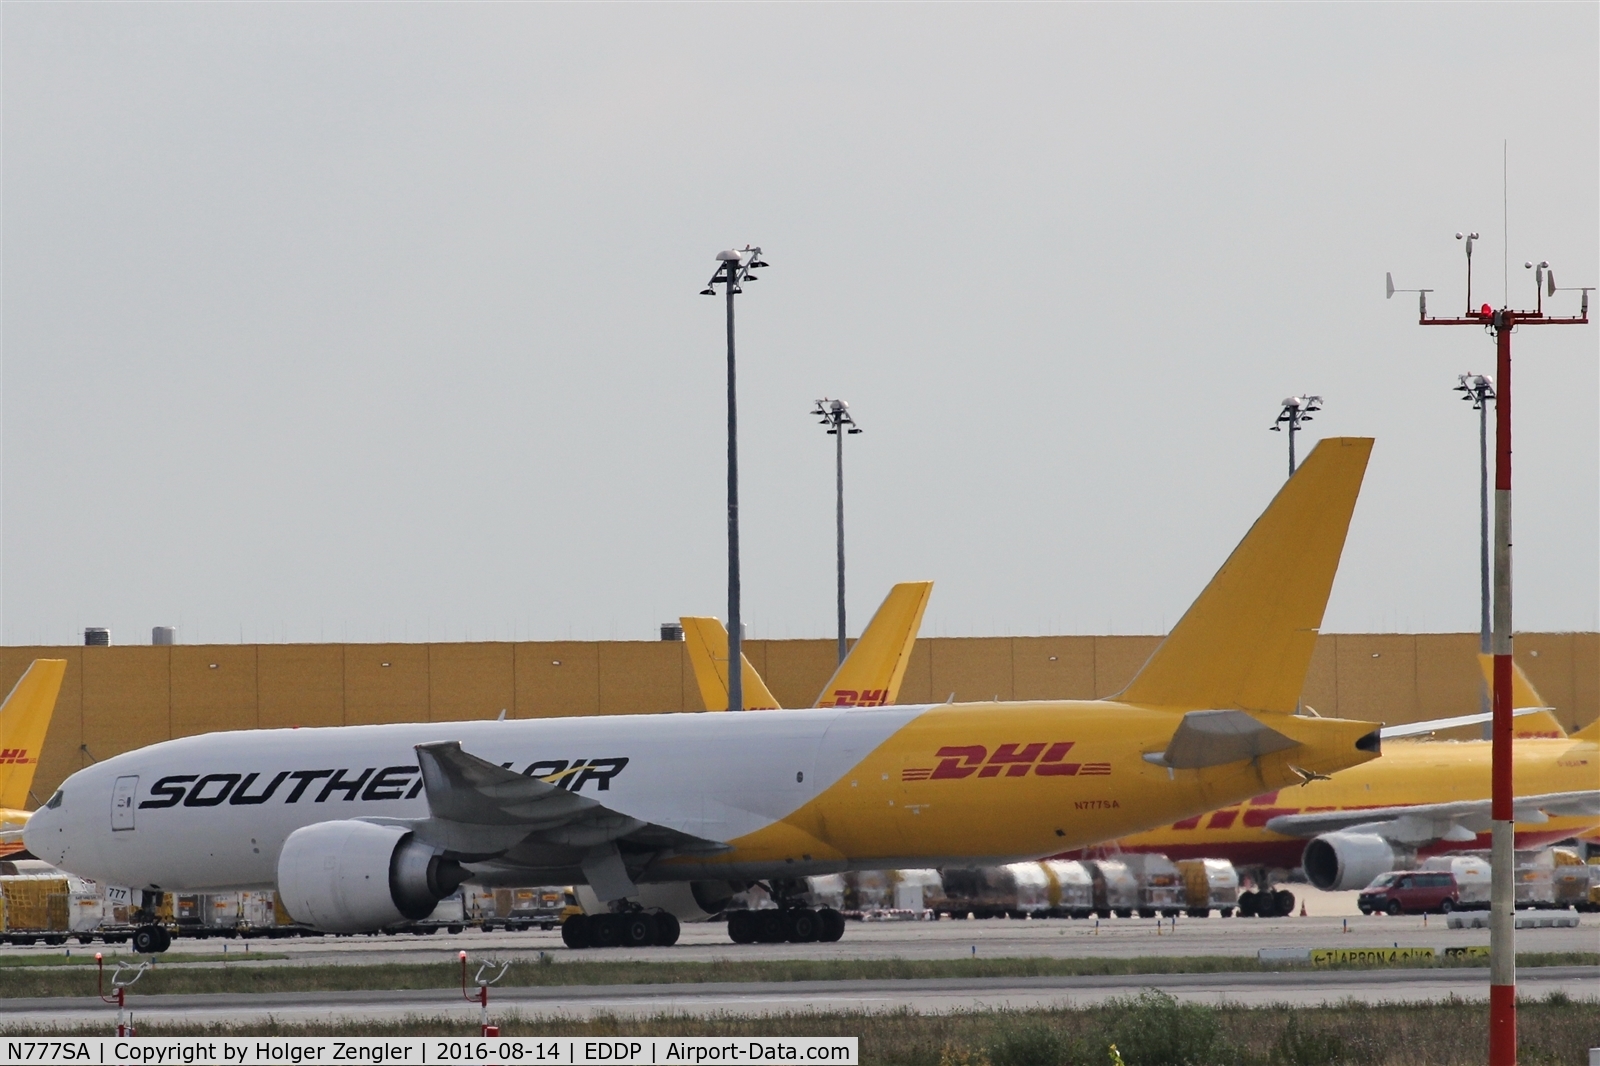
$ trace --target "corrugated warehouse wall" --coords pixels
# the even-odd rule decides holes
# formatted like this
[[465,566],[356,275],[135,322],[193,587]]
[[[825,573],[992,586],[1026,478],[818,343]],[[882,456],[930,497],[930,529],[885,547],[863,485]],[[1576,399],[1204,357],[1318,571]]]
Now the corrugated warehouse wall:
[[[682,642],[521,642],[517,643],[0,647],[0,682],[8,689],[35,657],[66,658],[69,664],[34,786],[36,797],[46,798],[68,774],[88,763],[158,741],[214,730],[493,718],[503,709],[513,718],[702,710],[702,704]],[[1122,689],[1161,640],[1153,636],[922,638],[910,663],[899,702],[1002,699],[1098,698]],[[1396,723],[1474,712],[1479,700],[1476,634],[1345,634],[1320,637],[1303,700],[1319,713]],[[1528,633],[1516,637],[1517,660],[1565,725],[1576,729],[1600,714],[1600,633]],[[834,669],[835,642],[824,640],[747,641],[746,653],[784,706],[808,706]]]

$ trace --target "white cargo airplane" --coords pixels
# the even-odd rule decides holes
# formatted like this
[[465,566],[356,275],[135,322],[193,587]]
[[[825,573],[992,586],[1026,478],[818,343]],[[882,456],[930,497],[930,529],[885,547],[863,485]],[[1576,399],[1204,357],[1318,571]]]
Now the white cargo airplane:
[[[369,931],[423,916],[467,878],[486,884],[586,883],[613,911],[566,923],[570,945],[672,942],[681,918],[706,918],[743,885],[763,880],[782,904],[758,931],[730,927],[734,939],[836,939],[844,926],[835,911],[812,912],[796,899],[804,875],[877,868],[1001,865],[1120,837],[1367,761],[1379,753],[1376,725],[1294,714],[1370,449],[1370,439],[1324,440],[1275,499],[1130,686],[1111,700],[1003,702],[383,725],[216,733],[173,740],[123,754],[74,773],[29,821],[24,838],[34,855],[79,875],[148,892],[274,887],[291,917],[327,932]],[[141,930],[140,950],[160,949],[164,935],[154,924]]]

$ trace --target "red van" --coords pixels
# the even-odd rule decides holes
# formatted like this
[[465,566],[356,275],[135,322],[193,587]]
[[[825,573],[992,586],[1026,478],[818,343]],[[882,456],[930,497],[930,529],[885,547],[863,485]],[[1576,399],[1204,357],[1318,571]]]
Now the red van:
[[1400,871],[1381,875],[1358,894],[1358,907],[1364,915],[1381,912],[1393,915],[1404,913],[1447,913],[1460,908],[1459,888],[1453,873],[1436,871]]

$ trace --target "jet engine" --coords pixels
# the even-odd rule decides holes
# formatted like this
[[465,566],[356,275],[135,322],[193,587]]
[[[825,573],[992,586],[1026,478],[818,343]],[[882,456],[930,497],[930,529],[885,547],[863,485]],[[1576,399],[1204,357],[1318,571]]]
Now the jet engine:
[[1337,891],[1364,888],[1377,876],[1411,864],[1415,854],[1402,846],[1374,834],[1341,831],[1321,835],[1308,842],[1302,855],[1302,865],[1307,878],[1317,888],[1328,891]]
[[[672,914],[682,922],[700,922],[708,920],[722,911],[736,892],[735,886],[723,881],[697,881],[647,884],[638,886],[638,894],[628,900],[650,911],[658,910]],[[587,914],[605,913],[608,909],[588,885],[576,886],[576,893]]]
[[278,896],[291,918],[327,932],[370,932],[404,919],[423,919],[470,875],[455,861],[442,859],[403,827],[337,819],[302,827],[289,835],[279,855],[277,873]]

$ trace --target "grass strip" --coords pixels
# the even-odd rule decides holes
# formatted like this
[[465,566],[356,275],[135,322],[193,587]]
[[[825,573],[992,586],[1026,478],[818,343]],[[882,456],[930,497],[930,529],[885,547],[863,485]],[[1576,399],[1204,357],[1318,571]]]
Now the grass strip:
[[[877,1066],[1106,1066],[1114,1043],[1125,1066],[1154,1066],[1182,1063],[1192,1066],[1341,1066],[1479,1066],[1486,1061],[1487,1006],[1458,1000],[1439,1003],[1319,1006],[1182,1004],[1171,996],[1148,990],[1142,994],[1091,1007],[1026,1010],[985,1010],[929,1015],[903,1010],[880,1012],[845,1011],[757,1015],[552,1018],[494,1011],[504,1036],[618,1038],[643,1036],[746,1037],[767,1036],[860,1037],[861,1063]],[[406,1036],[477,1037],[477,1014],[467,1011],[453,1017],[417,1015],[394,1021],[170,1025],[147,1013],[140,1018],[140,1036]],[[1600,1020],[1600,1005],[1557,994],[1519,1003],[1519,1062],[1526,1066],[1553,1066],[1584,1061]],[[105,1035],[105,1024],[51,1028],[0,1027],[0,1037]]]
[[[724,960],[705,962],[557,961],[557,955],[543,954],[532,960],[514,962],[501,984],[507,986],[570,986],[926,979],[1280,972],[1290,967],[1245,956],[1097,958],[964,958],[948,959]],[[138,995],[249,992],[351,991],[447,988],[458,985],[461,971],[455,954],[442,952],[437,964],[403,963],[324,965],[272,965],[219,968],[160,964],[138,982]],[[0,973],[0,999],[93,995],[94,974],[59,970],[33,971],[25,973]],[[1487,966],[1487,959],[1411,959],[1381,966],[1352,963],[1315,967],[1344,970],[1470,968]],[[1600,965],[1600,952],[1519,954],[1519,966]]]

